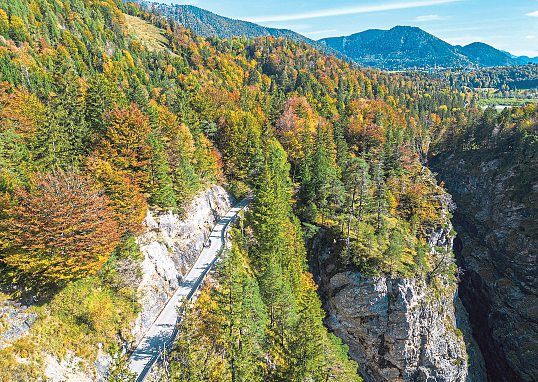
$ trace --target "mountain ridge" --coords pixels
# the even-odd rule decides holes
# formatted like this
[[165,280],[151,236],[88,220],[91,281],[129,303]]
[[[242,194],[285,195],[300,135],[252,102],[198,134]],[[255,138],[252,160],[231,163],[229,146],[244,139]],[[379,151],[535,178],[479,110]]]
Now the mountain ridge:
[[244,37],[249,38],[264,37],[285,38],[296,42],[308,44],[318,49],[327,53],[342,57],[340,52],[328,48],[323,44],[300,34],[289,29],[283,29],[266,27],[247,21],[239,20],[219,15],[207,10],[192,5],[170,4],[166,4],[142,0],[135,0],[134,2],[144,7],[160,14],[177,22],[183,26],[192,30],[197,34],[203,37],[217,37],[221,38]]
[[451,68],[456,67],[479,67],[510,66],[523,65],[536,59],[514,56],[507,52],[502,51],[482,42],[474,42],[464,46],[453,45],[417,27],[409,26],[396,26],[388,30],[372,29],[344,36],[324,38],[318,41],[348,56],[355,61],[366,66],[387,69],[399,69],[441,67]]
[[354,61],[364,66],[390,70],[420,68],[435,68],[511,66],[522,65],[532,62],[537,62],[538,58],[518,57],[481,42],[475,42],[464,46],[452,45],[418,27],[408,26],[396,26],[388,30],[371,29],[345,36],[331,37],[318,40],[314,40],[292,30],[267,27],[250,22],[226,17],[192,5],[166,4],[144,0],[133,0],[138,4],[173,20],[203,37],[212,37],[227,38],[238,37],[255,38],[264,36],[289,39],[293,41],[308,44],[326,53]]

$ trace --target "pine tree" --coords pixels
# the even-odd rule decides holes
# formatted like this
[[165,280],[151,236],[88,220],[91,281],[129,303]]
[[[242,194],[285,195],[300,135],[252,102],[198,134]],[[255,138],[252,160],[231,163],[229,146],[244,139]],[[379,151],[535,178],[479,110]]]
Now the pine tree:
[[235,240],[231,250],[225,257],[219,269],[219,286],[215,293],[215,299],[221,308],[220,313],[226,317],[226,322],[223,329],[224,333],[224,338],[228,348],[227,357],[230,367],[231,381],[236,382],[262,381],[264,372],[263,367],[263,357],[265,353],[265,329],[268,323],[266,308],[261,298],[257,282],[245,270],[244,254]]
[[85,103],[85,119],[89,129],[93,134],[92,141],[97,142],[105,134],[106,128],[106,114],[112,109],[114,104],[120,103],[120,95],[118,90],[112,82],[104,74],[96,74],[89,79],[88,84],[88,88],[86,92]]
[[293,339],[291,347],[292,364],[290,380],[299,381],[324,381],[324,370],[327,367],[323,350],[323,341],[326,335],[326,332],[322,322],[324,314],[321,308],[321,303],[315,291],[316,286],[310,274],[303,274],[301,278],[301,287],[298,299],[298,319],[293,332]]
[[65,109],[61,108],[56,109],[49,107],[46,111],[46,122],[42,124],[38,127],[35,140],[32,144],[32,149],[36,162],[40,168],[46,170],[67,169],[72,167],[72,159],[69,154],[71,144],[67,133],[65,127],[62,123],[68,116]]
[[316,139],[312,155],[307,152],[304,165],[305,169],[301,177],[302,178],[300,196],[303,204],[307,206],[312,205],[309,211],[317,211],[321,212],[322,218],[322,223],[331,213],[330,208],[331,204],[338,205],[341,197],[340,181],[336,164],[334,145],[331,137],[320,123],[317,130]]
[[380,233],[384,226],[384,216],[386,212],[387,205],[385,185],[384,176],[381,162],[374,167],[373,179],[375,190],[374,189],[375,217],[375,224],[376,234]]
[[50,94],[46,115],[46,120],[39,126],[34,147],[37,161],[44,170],[77,168],[82,162],[84,156],[88,154],[90,141],[89,130],[85,120],[84,97],[78,80],[71,65],[65,63],[65,49],[59,47],[54,57],[54,77],[53,86],[54,92]]
[[398,270],[398,266],[401,261],[406,246],[403,235],[398,229],[394,229],[390,232],[389,239],[389,244],[385,254],[389,266],[388,273],[391,275],[395,274]]
[[73,69],[69,69],[66,73],[57,73],[54,85],[57,90],[57,97],[53,97],[49,106],[57,112],[61,110],[65,111],[57,113],[60,118],[57,122],[62,126],[65,133],[69,139],[69,144],[67,156],[70,157],[74,166],[78,166],[89,151],[90,136],[88,127],[86,123],[84,110],[85,104],[84,95]]
[[275,379],[284,378],[289,371],[290,361],[287,349],[291,340],[293,326],[297,319],[295,303],[300,281],[301,274],[304,270],[306,257],[296,220],[292,218],[291,208],[289,202],[291,194],[291,183],[289,177],[289,166],[287,162],[285,153],[279,143],[272,139],[267,142],[264,152],[264,162],[256,186],[256,193],[257,197],[254,203],[251,219],[251,223],[256,239],[256,245],[251,258],[256,271],[263,299],[268,309],[270,322],[268,327],[269,349],[269,355],[275,365],[273,369],[269,371],[269,379]]
[[360,222],[362,221],[370,203],[370,197],[369,193],[370,185],[369,168],[368,164],[364,159],[355,157],[350,160],[347,170],[346,168],[345,180],[348,191],[348,196],[346,205],[347,215],[346,239],[348,256],[351,256],[350,249],[351,230],[354,221]]

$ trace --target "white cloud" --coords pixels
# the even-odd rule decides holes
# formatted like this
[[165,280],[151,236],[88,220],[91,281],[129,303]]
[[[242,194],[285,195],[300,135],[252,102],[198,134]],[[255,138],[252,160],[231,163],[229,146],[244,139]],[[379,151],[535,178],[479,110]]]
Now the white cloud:
[[441,16],[436,14],[432,14],[430,15],[424,15],[418,16],[413,20],[416,22],[423,22],[438,21],[447,19],[447,17]]
[[537,11],[531,12],[526,14],[526,16],[534,17],[538,17],[538,9]]
[[325,30],[321,30],[309,32],[307,32],[301,33],[304,35],[308,36],[319,35],[323,34],[332,33],[338,31],[335,29],[329,29]]
[[259,23],[263,22],[300,20],[336,16],[368,13],[404,9],[424,7],[457,2],[464,0],[424,0],[422,1],[411,1],[390,3],[371,5],[358,6],[342,8],[333,8],[315,11],[292,14],[287,14],[247,17],[243,18],[249,21]]
[[537,37],[534,35],[527,35],[526,34],[525,39],[534,39]]

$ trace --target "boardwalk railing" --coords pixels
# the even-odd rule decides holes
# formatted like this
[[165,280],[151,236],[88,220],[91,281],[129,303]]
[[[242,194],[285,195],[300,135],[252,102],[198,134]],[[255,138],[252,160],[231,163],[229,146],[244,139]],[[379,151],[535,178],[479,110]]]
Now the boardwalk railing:
[[141,372],[136,378],[136,382],[142,382],[148,375],[152,368],[166,353],[167,349],[171,349],[179,331],[179,326],[185,307],[185,302],[190,302],[199,290],[205,278],[224,251],[226,246],[226,238],[228,230],[232,223],[236,221],[241,211],[250,204],[252,197],[249,196],[241,201],[239,204],[242,204],[237,214],[229,218],[225,226],[221,231],[221,247],[216,255],[209,265],[200,275],[195,282],[193,287],[178,308],[179,312],[175,327],[170,337],[165,343],[160,351],[155,355],[151,359]]

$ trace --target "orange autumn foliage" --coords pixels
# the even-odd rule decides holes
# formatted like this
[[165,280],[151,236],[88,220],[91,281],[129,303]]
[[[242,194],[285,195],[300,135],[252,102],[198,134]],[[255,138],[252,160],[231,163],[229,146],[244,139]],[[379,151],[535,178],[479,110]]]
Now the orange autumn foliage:
[[32,139],[39,125],[45,122],[45,105],[34,94],[30,94],[27,90],[16,90],[9,92],[9,84],[5,83],[0,83],[0,131],[4,131],[10,129],[14,129],[14,131],[26,140]]
[[14,199],[18,202],[6,210],[8,218],[0,222],[3,247],[1,261],[14,269],[19,274],[31,277],[36,282],[57,282],[79,278],[96,273],[108,259],[110,254],[120,241],[120,234],[113,210],[109,207],[109,199],[93,186],[90,180],[83,176],[71,173],[60,172],[56,174],[46,174],[34,183],[34,189],[30,192],[20,188],[15,191]]
[[108,113],[107,118],[106,132],[97,151],[99,157],[109,162],[116,167],[127,172],[133,179],[136,184],[141,188],[145,188],[149,179],[148,166],[151,159],[151,147],[148,143],[148,137],[151,131],[150,125],[148,117],[144,115],[137,105],[133,103],[129,108],[123,109],[116,107]]
[[320,119],[314,112],[311,106],[304,97],[294,97],[289,99],[286,103],[282,114],[276,123],[276,129],[277,137],[288,154],[290,160],[294,165],[299,163],[305,158],[305,145],[312,140],[312,138],[316,131]]
[[120,229],[122,233],[136,233],[140,232],[147,210],[147,203],[138,186],[134,183],[126,172],[113,167],[110,163],[101,159],[94,157],[90,157],[87,162],[87,167],[92,176],[110,199],[110,206],[114,211]]
[[350,144],[355,151],[360,151],[379,150],[385,142],[385,134],[387,129],[392,126],[403,126],[403,121],[401,115],[396,114],[394,110],[387,104],[384,101],[360,99],[352,102],[349,107],[351,116],[347,130],[347,137]]

